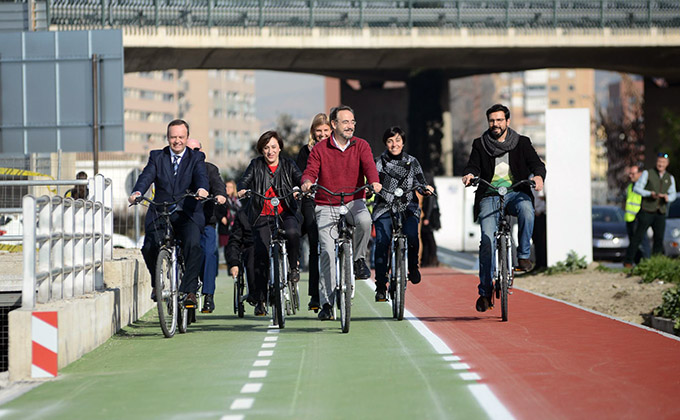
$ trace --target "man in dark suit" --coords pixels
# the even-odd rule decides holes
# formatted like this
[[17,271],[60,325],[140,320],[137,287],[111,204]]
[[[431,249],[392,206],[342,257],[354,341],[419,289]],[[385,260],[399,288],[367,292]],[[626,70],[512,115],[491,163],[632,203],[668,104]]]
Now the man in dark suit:
[[[139,177],[129,198],[129,203],[134,203],[136,198],[148,190],[152,183],[155,185],[155,202],[171,202],[176,200],[188,191],[196,191],[200,197],[207,197],[209,184],[206,172],[204,153],[186,148],[189,132],[189,126],[185,121],[177,119],[169,123],[167,130],[168,146],[161,150],[151,151],[148,163]],[[183,305],[188,308],[195,308],[197,304],[195,294],[198,285],[197,278],[202,267],[203,253],[200,243],[201,233],[205,224],[205,220],[201,203],[194,198],[188,197],[180,202],[171,217],[175,237],[181,240],[185,266],[185,271],[178,291],[187,294]],[[156,261],[160,244],[163,240],[164,227],[160,222],[154,208],[150,208],[146,215],[145,226],[145,237],[142,253],[154,284]]]
[[[214,202],[209,201],[203,204],[203,208],[205,220],[205,227],[201,237],[201,245],[204,254],[203,267],[200,276],[203,283],[202,288],[202,292],[205,298],[201,313],[212,313],[215,308],[214,300],[215,282],[218,271],[217,235],[216,230],[217,219]],[[207,175],[209,180],[209,193],[214,196],[218,204],[224,204],[226,201],[226,186],[220,175],[219,167],[209,162],[205,162]],[[197,139],[189,139],[187,143],[187,147],[195,151],[202,151],[202,145]]]

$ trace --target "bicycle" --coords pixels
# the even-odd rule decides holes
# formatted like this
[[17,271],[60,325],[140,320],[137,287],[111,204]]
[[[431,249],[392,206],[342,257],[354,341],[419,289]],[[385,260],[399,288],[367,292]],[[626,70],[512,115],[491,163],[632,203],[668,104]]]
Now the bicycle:
[[[391,238],[389,260],[390,271],[389,278],[390,291],[389,292],[392,306],[393,318],[400,321],[404,318],[405,294],[408,282],[407,263],[408,265],[408,243],[406,235],[403,231],[404,212],[407,204],[404,200],[408,194],[416,190],[422,191],[424,186],[420,185],[416,185],[405,191],[401,188],[397,188],[391,193],[394,197],[389,207],[389,211],[391,218]],[[385,196],[379,193],[380,195],[387,200]],[[431,193],[436,196],[434,192]]]
[[[369,184],[362,186],[351,192],[335,192],[331,191],[319,184],[313,184],[309,191],[315,191],[319,188],[332,196],[340,197],[341,203],[338,210],[339,216],[337,224],[338,237],[335,240],[335,274],[336,284],[335,289],[336,297],[335,302],[340,314],[341,329],[343,333],[348,333],[350,328],[351,312],[351,301],[355,287],[354,268],[353,245],[353,235],[354,227],[349,224],[346,219],[349,210],[345,202],[345,198],[353,196],[363,190],[367,188],[372,191],[372,186]],[[335,307],[333,316],[335,318]]]
[[502,186],[497,188],[482,178],[476,177],[470,181],[470,186],[476,186],[481,182],[485,184],[490,188],[493,195],[499,196],[499,209],[502,217],[498,217],[498,225],[495,234],[496,245],[494,255],[495,264],[494,281],[494,292],[491,297],[491,307],[493,307],[493,296],[501,301],[501,317],[502,321],[508,321],[508,295],[514,279],[514,262],[512,252],[511,225],[505,212],[505,196],[510,192],[514,190],[521,185],[528,184],[533,188],[535,184],[533,180],[522,180],[508,187]]
[[299,308],[299,289],[298,282],[293,281],[288,264],[287,241],[285,235],[285,231],[281,226],[278,208],[281,201],[300,191],[298,187],[294,187],[288,194],[281,196],[268,197],[253,190],[246,190],[246,196],[253,194],[270,201],[275,213],[274,217],[275,223],[274,229],[270,229],[270,238],[269,251],[270,269],[268,293],[268,301],[272,307],[272,323],[281,329],[285,327],[285,315],[294,315]]
[[[189,313],[189,308],[183,308],[179,311],[179,301],[185,297],[179,294],[179,284],[184,272],[184,262],[179,241],[175,239],[170,217],[175,212],[177,204],[188,197],[199,197],[194,193],[188,193],[183,195],[178,199],[172,202],[156,202],[144,196],[138,196],[133,205],[146,201],[157,209],[158,218],[163,220],[165,231],[156,261],[156,269],[154,283],[154,294],[157,306],[161,329],[166,338],[172,338],[179,328],[180,333],[185,333],[190,322],[195,321],[195,308],[193,314]],[[199,292],[200,294],[200,278],[199,281]]]
[[245,310],[244,305],[246,285],[245,278],[245,264],[239,264],[239,271],[237,276],[233,277],[234,285],[234,312],[239,318],[243,318],[245,314]]

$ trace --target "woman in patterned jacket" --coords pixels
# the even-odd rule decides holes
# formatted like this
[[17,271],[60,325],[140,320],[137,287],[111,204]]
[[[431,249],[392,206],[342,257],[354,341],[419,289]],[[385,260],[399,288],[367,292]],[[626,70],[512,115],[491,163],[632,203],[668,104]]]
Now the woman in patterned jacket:
[[[386,300],[386,290],[388,266],[388,254],[391,238],[391,224],[390,208],[394,198],[394,192],[398,187],[407,192],[414,187],[419,186],[425,194],[432,194],[433,188],[427,184],[421,166],[417,160],[403,151],[406,135],[402,129],[395,126],[386,130],[383,135],[383,139],[386,149],[376,160],[376,165],[383,189],[376,199],[372,216],[376,233],[375,263],[376,281],[376,294],[375,298],[378,302]],[[398,209],[404,211],[403,230],[407,237],[408,247],[408,277],[412,284],[418,284],[421,278],[418,265],[419,244],[418,231],[420,212],[418,197],[414,191],[409,191],[400,201]]]

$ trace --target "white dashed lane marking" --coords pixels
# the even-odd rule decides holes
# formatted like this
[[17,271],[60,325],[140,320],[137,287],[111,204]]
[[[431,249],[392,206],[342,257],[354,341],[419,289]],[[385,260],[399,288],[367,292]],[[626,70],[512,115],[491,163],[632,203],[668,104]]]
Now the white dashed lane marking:
[[265,378],[267,375],[267,371],[265,370],[254,370],[249,372],[249,378]]
[[266,342],[262,344],[261,348],[275,348],[277,343],[273,342]]
[[481,379],[480,375],[474,372],[463,372],[465,373],[460,373],[459,376],[464,380],[481,380]]
[[258,357],[269,357],[273,356],[273,351],[271,350],[264,350],[258,352]]
[[241,393],[258,393],[262,388],[263,384],[261,383],[246,383],[241,390]]
[[221,420],[243,420],[245,416],[241,415],[225,415],[221,417]]
[[450,367],[455,370],[467,370],[471,367],[466,363],[452,363],[454,364],[450,364]]
[[237,398],[232,404],[230,408],[232,410],[246,410],[251,408],[254,402],[254,398]]
[[265,367],[270,365],[271,360],[256,360],[253,364],[254,367]]
[[[454,354],[452,349],[439,337],[430,330],[425,324],[406,309],[404,309],[404,316],[415,328],[430,344],[437,353],[442,355],[443,360],[447,362],[459,362],[448,364],[452,369],[457,371],[470,369],[469,364],[460,362],[461,357]],[[515,419],[512,415],[501,402],[485,384],[474,383],[466,386],[483,409],[492,420],[504,420]],[[481,380],[480,375],[475,372],[459,372],[459,378],[468,381],[477,381]],[[364,283],[369,287],[373,287],[373,282],[367,279]],[[390,301],[385,303],[391,305]]]

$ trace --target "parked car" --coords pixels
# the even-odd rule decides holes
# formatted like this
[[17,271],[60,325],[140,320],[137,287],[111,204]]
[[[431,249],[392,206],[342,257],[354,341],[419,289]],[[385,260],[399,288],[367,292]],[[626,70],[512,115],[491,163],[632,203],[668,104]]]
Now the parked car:
[[616,206],[592,206],[592,213],[593,260],[620,260],[624,257],[629,244],[629,240],[626,229],[623,210]]
[[128,249],[137,247],[135,241],[131,239],[126,236],[120,234],[114,233],[112,237],[113,243],[113,247],[116,248],[128,248]]
[[669,207],[669,211],[667,217],[663,243],[665,256],[674,257],[680,256],[680,200],[676,199]]

